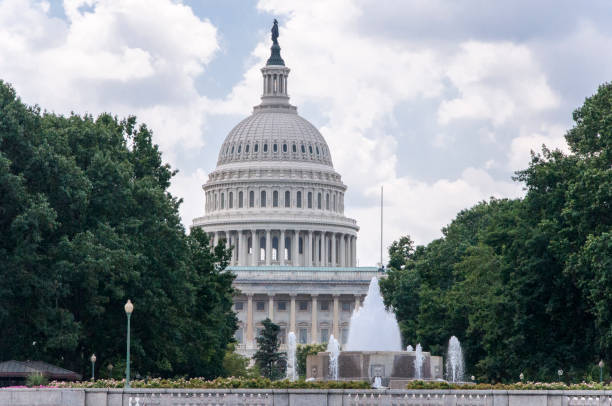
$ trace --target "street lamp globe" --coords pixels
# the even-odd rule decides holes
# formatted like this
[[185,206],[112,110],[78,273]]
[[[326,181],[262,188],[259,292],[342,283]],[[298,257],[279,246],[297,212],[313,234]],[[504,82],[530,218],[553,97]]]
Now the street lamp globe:
[[126,314],[131,314],[133,311],[134,307],[130,299],[129,298],[124,307],[124,309]]
[[602,360],[600,360],[598,364],[599,367],[602,368],[604,367],[604,361]]
[[96,354],[92,354],[91,358],[90,356],[90,361],[93,363],[95,363],[97,359],[95,355]]

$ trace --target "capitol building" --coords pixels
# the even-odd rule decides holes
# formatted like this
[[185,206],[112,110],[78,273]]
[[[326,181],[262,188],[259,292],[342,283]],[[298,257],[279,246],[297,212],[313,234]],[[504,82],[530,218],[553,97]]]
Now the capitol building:
[[262,328],[262,321],[267,317],[281,327],[281,342],[284,347],[288,332],[294,331],[299,344],[326,343],[332,333],[341,343],[346,342],[351,313],[360,306],[372,277],[380,275],[377,267],[357,267],[357,235],[359,228],[355,220],[344,216],[344,199],[347,188],[333,166],[331,152],[324,138],[312,124],[298,115],[296,107],[290,104],[288,89],[289,69],[281,58],[276,20],[272,32],[271,56],[261,70],[263,78],[261,103],[253,108],[252,114],[236,125],[225,138],[218,156],[217,166],[203,186],[205,193],[205,215],[194,219],[192,227],[200,227],[209,234],[214,245],[223,239],[233,250],[229,270],[236,274],[235,285],[239,292],[233,302],[240,323],[236,336],[238,352],[251,357],[256,350],[256,337]]

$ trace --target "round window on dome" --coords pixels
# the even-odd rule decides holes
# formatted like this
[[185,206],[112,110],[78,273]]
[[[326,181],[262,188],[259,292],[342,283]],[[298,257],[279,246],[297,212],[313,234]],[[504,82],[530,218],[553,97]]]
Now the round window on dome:
[[304,145],[301,145],[301,149],[302,153],[305,153],[306,152],[305,147]]
[[257,142],[254,146],[254,152],[257,153],[258,151],[258,146]]
[[249,153],[250,145],[251,144],[247,144],[245,147],[245,153]]
[[309,153],[312,154],[313,153],[313,149],[311,145],[309,145]]
[[273,144],[273,151],[275,154],[278,150],[278,148],[277,144]]
[[283,152],[284,152],[286,153],[288,149],[287,148],[287,144],[283,144]]
[[263,152],[267,152],[268,148],[268,146],[269,145],[265,144],[263,146]]
[[293,143],[292,148],[293,153],[296,153],[297,152],[297,148],[295,144],[294,145]]

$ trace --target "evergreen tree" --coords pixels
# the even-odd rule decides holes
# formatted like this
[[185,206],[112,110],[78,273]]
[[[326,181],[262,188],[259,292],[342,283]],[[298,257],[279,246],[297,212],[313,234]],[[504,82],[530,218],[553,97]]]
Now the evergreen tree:
[[262,323],[264,327],[260,335],[256,338],[258,349],[254,357],[261,373],[265,377],[274,380],[279,379],[283,377],[286,364],[286,358],[285,354],[278,351],[280,344],[279,333],[280,327],[272,322],[268,317]]

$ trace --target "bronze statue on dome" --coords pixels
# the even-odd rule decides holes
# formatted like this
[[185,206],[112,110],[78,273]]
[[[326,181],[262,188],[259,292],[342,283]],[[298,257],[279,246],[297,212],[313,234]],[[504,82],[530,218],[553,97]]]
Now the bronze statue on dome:
[[277,40],[279,36],[278,21],[275,19],[274,18],[273,26],[271,30],[271,38],[274,44],[278,44],[278,42]]

